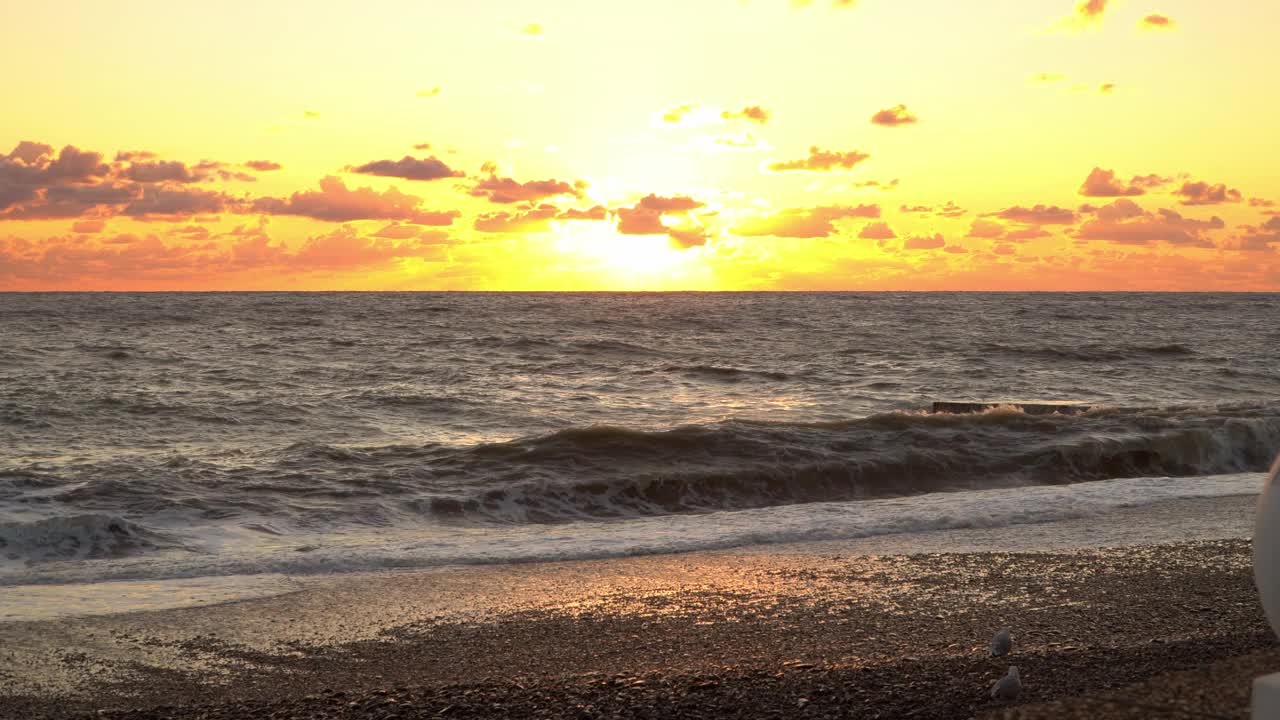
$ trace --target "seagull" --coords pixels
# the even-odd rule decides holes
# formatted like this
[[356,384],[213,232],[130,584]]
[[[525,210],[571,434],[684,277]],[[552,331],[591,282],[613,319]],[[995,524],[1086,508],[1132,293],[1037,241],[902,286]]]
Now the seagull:
[[996,633],[991,642],[990,649],[991,656],[996,657],[1004,656],[1009,654],[1012,648],[1013,643],[1009,627],[1003,627]]
[[1003,701],[1011,701],[1016,699],[1021,692],[1022,686],[1018,669],[1016,666],[1010,666],[1007,674],[992,685],[991,692],[991,697],[996,700]]

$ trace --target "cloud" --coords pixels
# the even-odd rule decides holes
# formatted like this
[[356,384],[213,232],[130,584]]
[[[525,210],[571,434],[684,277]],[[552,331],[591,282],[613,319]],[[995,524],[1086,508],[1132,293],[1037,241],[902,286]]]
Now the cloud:
[[[534,202],[558,196],[571,196],[580,198],[586,186],[585,182],[580,180],[573,182],[552,179],[536,181],[519,182],[509,177],[499,177],[494,174],[483,180],[468,192],[474,197],[485,197],[491,202],[501,204],[521,202]],[[491,171],[493,166],[486,165]]]
[[906,105],[900,104],[891,108],[880,110],[871,117],[871,122],[877,125],[889,127],[893,127],[910,124],[914,124],[918,122],[918,117],[908,112]]
[[193,183],[205,180],[208,176],[202,176],[195,173],[183,163],[178,161],[154,161],[150,162],[135,162],[129,165],[123,173],[124,177],[137,182],[148,183],[170,182],[185,183]]
[[851,183],[851,187],[858,189],[874,188],[887,191],[897,188],[900,183],[899,179],[895,179],[885,182],[874,180],[855,182]]
[[999,218],[1029,225],[1074,224],[1077,219],[1075,212],[1061,207],[1038,204],[1031,208],[1016,206],[1008,208],[992,215]]
[[858,238],[865,239],[884,240],[893,239],[897,237],[896,233],[892,230],[888,224],[884,222],[873,222],[868,224],[858,233]]
[[677,124],[681,122],[691,113],[696,109],[696,106],[691,104],[684,104],[672,108],[664,112],[661,116],[661,120],[666,123]]
[[738,111],[725,110],[721,112],[721,119],[730,120],[740,119],[760,124],[765,124],[771,119],[771,112],[757,105],[752,105],[744,107]]
[[1104,13],[1108,4],[1108,0],[1085,0],[1077,5],[1076,12],[1077,17],[1088,21],[1099,20]]
[[1100,85],[1097,91],[1101,94],[1113,94],[1118,84],[1112,82],[1108,82]]
[[192,188],[173,188],[153,186],[147,186],[142,188],[140,197],[135,198],[124,207],[121,214],[139,219],[158,219],[201,214],[216,214],[228,209],[228,198],[223,193]]
[[586,210],[567,209],[563,210],[551,204],[543,204],[513,212],[498,212],[481,215],[475,219],[474,228],[479,231],[489,233],[533,233],[546,232],[553,229],[552,221],[585,220],[602,221],[607,219],[607,210],[601,206],[595,206]]
[[1244,226],[1245,234],[1239,238],[1237,249],[1245,251],[1272,251],[1276,245],[1280,245],[1280,216],[1273,216],[1260,226]]
[[[994,240],[1020,242],[1043,237],[1051,237],[1052,233],[1046,231],[1037,225],[1024,226],[1012,229],[1000,222],[986,218],[991,217],[1003,217],[1003,212],[974,219],[966,237]],[[1012,219],[1016,222],[1028,222],[1025,220],[1018,220],[1022,213],[1012,213]],[[1023,210],[1021,207],[1013,210]]]
[[121,151],[116,154],[115,159],[116,162],[133,162],[146,160],[150,160],[158,158],[158,154],[150,151]]
[[98,219],[76,221],[72,226],[72,231],[78,233],[92,234],[102,232],[105,228],[105,221]]
[[630,207],[622,207],[615,210],[618,219],[617,230],[622,235],[644,235],[667,234],[680,243],[682,239],[675,236],[672,232],[685,232],[687,241],[687,231],[675,230],[662,222],[663,215],[684,215],[706,205],[688,196],[673,196],[669,197],[649,194]]
[[910,250],[929,250],[942,248],[946,245],[945,240],[942,234],[938,233],[931,236],[923,236],[911,237],[904,241],[903,249]]
[[650,194],[640,200],[636,207],[658,212],[664,214],[681,214],[704,207],[706,204],[687,196],[675,196],[667,197]]
[[263,160],[252,160],[244,163],[245,167],[260,172],[265,172],[279,170],[283,167],[281,164],[271,161]]
[[708,231],[700,225],[691,225],[687,227],[674,226],[668,228],[667,234],[677,246],[685,249],[700,246],[706,245],[710,236]]
[[348,189],[340,178],[329,176],[319,181],[320,191],[295,192],[287,199],[269,197],[257,198],[250,206],[250,211],[265,214],[302,216],[332,222],[347,222],[357,220],[394,220],[423,225],[448,226],[461,214],[457,211],[432,212],[419,209],[422,199],[390,188],[380,193],[370,188]]
[[347,224],[328,233],[309,237],[294,253],[284,253],[276,258],[276,264],[300,271],[325,270],[350,270],[381,266],[398,259],[416,257],[428,260],[443,259],[437,243],[406,240],[394,240],[360,235],[356,229]]
[[1120,244],[1139,245],[1161,242],[1183,246],[1211,248],[1215,245],[1206,235],[1207,231],[1225,228],[1223,219],[1214,216],[1208,221],[1185,218],[1173,210],[1162,209],[1155,213],[1148,212],[1129,199],[1122,198],[1108,205],[1095,209],[1095,217],[1082,225],[1075,233],[1076,237],[1083,240],[1101,240]]
[[443,234],[443,231],[435,230],[412,224],[391,223],[385,226],[378,231],[373,233],[372,237],[400,240],[416,238],[433,234]]
[[809,156],[803,159],[775,162],[768,165],[768,169],[775,172],[790,171],[815,171],[826,172],[841,169],[850,169],[868,159],[871,155],[857,151],[828,151],[812,145],[809,149]]
[[880,218],[882,209],[877,205],[859,205],[857,206],[823,206],[808,208],[793,208],[785,209],[773,215],[744,221],[736,226],[733,231],[737,235],[749,237],[760,236],[770,236],[796,238],[806,238],[829,237],[837,232],[834,222],[842,219],[853,218]]
[[1117,179],[1114,171],[1094,167],[1079,190],[1079,194],[1088,197],[1131,197],[1144,195],[1148,190],[1156,188],[1171,182],[1170,178],[1161,177],[1153,174],[1144,176],[1134,176],[1127,185]]
[[215,242],[201,225],[175,228],[166,239],[156,234],[120,234],[95,242],[86,242],[82,236],[61,236],[32,241],[15,238],[0,238],[0,282],[5,278],[56,284],[62,287],[130,287],[143,283],[161,287],[216,286],[239,273],[272,270],[278,274],[350,272],[395,266],[399,261],[410,258],[430,262],[448,259],[449,248],[441,244],[439,237],[395,239],[364,236],[354,227],[344,225],[322,234],[310,236],[293,250],[282,242],[273,241],[263,225],[240,227],[224,236],[233,242]]
[[1146,16],[1140,21],[1139,26],[1144,29],[1149,30],[1172,30],[1175,24],[1172,19],[1164,15],[1152,13]]
[[1225,184],[1212,184],[1204,182],[1185,182],[1175,193],[1180,199],[1181,204],[1191,206],[1230,203],[1237,203],[1243,200],[1242,194],[1239,190],[1227,188]]
[[1025,241],[1033,239],[1048,237],[1052,237],[1053,233],[1047,231],[1040,227],[1026,227],[1015,230],[1012,230],[1006,233],[1002,239],[1008,241]]
[[227,170],[222,163],[206,161],[190,167],[180,162],[159,162],[152,160],[153,153],[137,152],[120,153],[117,157],[126,158],[114,164],[105,163],[101,154],[66,146],[55,156],[50,146],[25,140],[7,155],[0,155],[0,220],[33,220],[78,217],[88,215],[104,216],[119,213],[140,218],[218,212],[232,206],[231,198],[221,193],[183,188],[184,184],[217,178],[228,180],[249,177]]
[[397,161],[386,160],[374,161],[349,169],[353,173],[420,181],[428,181],[446,178],[464,176],[464,172],[452,170],[445,163],[434,156],[422,159],[416,159],[410,156],[406,156]]
[[917,214],[922,216],[933,215],[946,218],[953,218],[960,217],[966,214],[967,210],[958,206],[952,201],[948,201],[945,205],[937,207],[921,205],[908,205],[904,204],[900,206],[899,210],[903,213]]
[[996,239],[1003,237],[1007,229],[1002,223],[984,218],[976,218],[972,223],[967,236],[971,238]]

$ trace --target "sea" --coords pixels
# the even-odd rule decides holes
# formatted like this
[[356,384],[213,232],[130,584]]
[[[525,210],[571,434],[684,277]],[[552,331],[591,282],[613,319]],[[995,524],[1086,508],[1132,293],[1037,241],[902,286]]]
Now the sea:
[[[57,588],[132,581],[192,583],[480,564],[587,559],[858,538],[891,549],[905,535],[969,528],[1008,528],[1090,517],[1172,501],[1257,494],[1280,447],[1280,296],[1267,294],[833,293],[0,293],[0,588]],[[963,415],[930,412],[936,400],[1000,402],[1074,401],[1093,408],[1077,414],[1030,414],[1009,406]]]

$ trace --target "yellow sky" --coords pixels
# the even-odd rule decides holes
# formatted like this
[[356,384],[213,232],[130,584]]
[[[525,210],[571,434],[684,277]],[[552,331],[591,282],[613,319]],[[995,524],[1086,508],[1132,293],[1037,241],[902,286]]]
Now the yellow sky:
[[632,3],[579,1],[446,3],[411,0],[186,3],[52,0],[7,6],[0,28],[0,56],[8,98],[0,119],[0,285],[4,289],[1279,289],[1278,103],[1268,84],[1279,68],[1270,37],[1280,20],[1277,3],[1117,0],[858,1],[714,0]]

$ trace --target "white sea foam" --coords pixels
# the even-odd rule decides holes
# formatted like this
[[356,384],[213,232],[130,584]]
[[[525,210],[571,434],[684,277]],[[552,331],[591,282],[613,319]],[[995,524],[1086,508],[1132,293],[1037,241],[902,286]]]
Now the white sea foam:
[[[1102,516],[1117,509],[1149,506],[1175,500],[1257,494],[1265,479],[1264,473],[1245,473],[1205,477],[1118,479],[1065,485],[998,489],[849,502],[812,503],[745,510],[533,526],[456,527],[281,535],[243,531],[231,535],[218,526],[187,528],[188,536],[200,539],[207,551],[164,549],[137,556],[87,561],[46,562],[0,573],[0,585],[264,574],[308,574],[451,565],[551,561],[723,549],[752,545],[866,539],[891,552],[919,534],[946,530],[1015,527]],[[1148,543],[1186,538],[1187,532],[1154,525],[1131,537]],[[1222,528],[1223,537],[1239,535],[1237,528]]]

